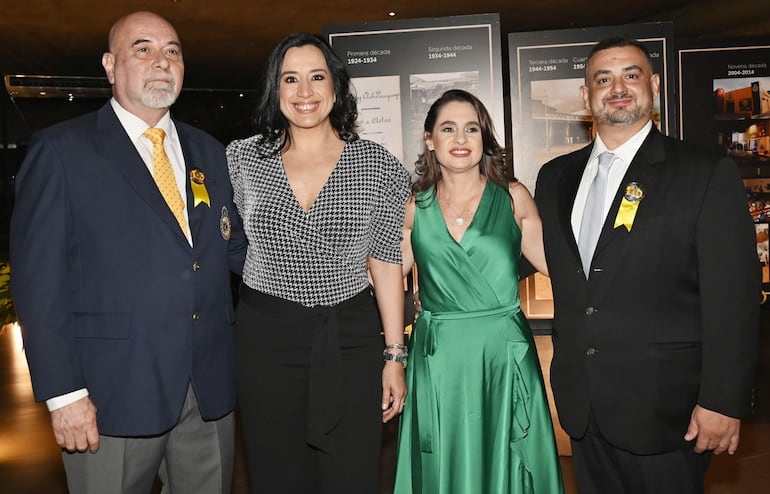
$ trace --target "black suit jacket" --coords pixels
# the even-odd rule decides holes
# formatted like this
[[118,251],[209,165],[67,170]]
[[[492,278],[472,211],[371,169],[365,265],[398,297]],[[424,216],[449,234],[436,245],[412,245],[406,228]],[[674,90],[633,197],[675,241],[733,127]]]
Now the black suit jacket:
[[[571,437],[581,438],[592,412],[603,435],[612,445],[639,454],[661,453],[681,446],[695,404],[737,418],[749,413],[755,363],[761,283],[754,228],[747,209],[746,193],[734,162],[662,135],[654,127],[632,161],[617,193],[597,245],[589,281],[585,278],[571,224],[572,203],[593,145],[548,162],[539,173],[535,197],[543,221],[546,256],[554,292],[555,310],[551,379],[560,422]],[[631,231],[613,225],[628,183],[637,182],[644,191]]]
[[11,228],[11,261],[13,294],[21,325],[36,400],[45,400],[86,386],[96,406],[99,433],[118,436],[153,435],[169,430],[178,421],[188,385],[191,381],[204,419],[219,418],[232,410],[235,402],[233,312],[229,276],[230,270],[241,271],[245,252],[245,240],[236,214],[223,146],[204,132],[175,121],[188,171],[202,169],[211,203],[195,205],[187,179],[188,211],[194,246],[190,246],[137,151],[108,103],[99,111],[49,128],[34,136],[17,178],[17,193]]

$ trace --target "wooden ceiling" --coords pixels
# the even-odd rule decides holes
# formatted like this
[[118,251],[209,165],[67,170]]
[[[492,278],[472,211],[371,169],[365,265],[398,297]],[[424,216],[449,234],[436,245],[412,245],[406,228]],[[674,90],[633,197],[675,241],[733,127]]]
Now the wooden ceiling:
[[622,24],[652,21],[673,21],[675,38],[704,37],[766,36],[770,34],[770,2],[766,0],[644,0],[583,0],[442,0],[437,1],[419,0],[277,0],[157,0],[153,2],[134,0],[0,0],[0,74],[101,76],[100,54],[105,50],[107,30],[118,17],[136,10],[151,10],[167,18],[176,28],[182,40],[186,65],[186,87],[211,88],[254,88],[263,63],[273,46],[286,34],[296,31],[320,32],[323,26],[386,20],[499,12],[502,33]]

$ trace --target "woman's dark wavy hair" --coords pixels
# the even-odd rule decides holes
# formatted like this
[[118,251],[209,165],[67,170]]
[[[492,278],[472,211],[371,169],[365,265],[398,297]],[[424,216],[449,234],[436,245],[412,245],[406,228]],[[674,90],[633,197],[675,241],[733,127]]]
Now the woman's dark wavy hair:
[[[432,134],[436,125],[439,112],[447,104],[451,102],[463,102],[471,104],[475,109],[481,129],[483,148],[483,152],[479,167],[480,173],[507,191],[511,180],[515,180],[512,173],[512,169],[506,163],[504,148],[499,145],[494,134],[494,127],[491,117],[482,102],[474,95],[466,91],[458,89],[453,89],[446,92],[432,104],[425,119],[424,130],[426,135]],[[417,178],[413,186],[413,192],[420,192],[428,190],[441,180],[441,169],[434,152],[429,150],[426,143],[423,150],[415,164],[415,171]]]
[[355,127],[355,123],[358,117],[356,99],[350,88],[350,78],[343,63],[326,41],[315,35],[304,33],[294,33],[285,37],[272,51],[263,74],[260,96],[252,119],[256,132],[273,142],[282,139],[279,151],[289,146],[291,139],[288,122],[280,110],[280,97],[279,92],[283,61],[287,51],[291,48],[311,45],[320,49],[323,54],[330,72],[334,88],[335,101],[329,117],[332,126],[342,140],[352,141],[358,138]]

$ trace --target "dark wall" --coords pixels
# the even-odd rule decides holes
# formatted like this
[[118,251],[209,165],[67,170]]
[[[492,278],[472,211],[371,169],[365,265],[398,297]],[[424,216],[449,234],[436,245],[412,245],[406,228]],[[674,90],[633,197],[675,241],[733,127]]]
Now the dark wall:
[[[0,261],[8,256],[8,230],[13,201],[13,179],[24,158],[26,147],[33,133],[56,123],[96,110],[106,103],[107,98],[84,98],[69,100],[65,98],[11,98],[3,91],[0,95]],[[175,118],[207,131],[225,145],[234,139],[251,135],[250,121],[255,99],[255,93],[212,89],[212,90],[184,90],[171,110]]]

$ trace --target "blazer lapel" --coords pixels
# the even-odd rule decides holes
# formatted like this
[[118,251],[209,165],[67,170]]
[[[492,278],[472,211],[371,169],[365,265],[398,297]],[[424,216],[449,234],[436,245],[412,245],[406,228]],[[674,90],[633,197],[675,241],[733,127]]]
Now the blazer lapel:
[[[594,256],[598,255],[614,240],[626,238],[630,232],[623,226],[614,227],[615,221],[628,184],[635,182],[641,187],[647,197],[654,188],[657,175],[656,164],[663,162],[665,158],[662,136],[654,126],[636,154],[624,176],[613,200],[612,206],[609,210],[598,241]],[[645,201],[643,199],[638,206],[635,219],[644,214]]]
[[[178,122],[174,121],[179,136],[186,167],[186,177],[185,182],[187,198],[187,208],[190,227],[194,242],[192,243],[196,246],[201,238],[200,234],[200,229],[207,215],[210,214],[211,204],[207,205],[204,203],[195,206],[190,177],[192,170],[198,169],[204,173],[204,184],[210,197],[215,191],[214,175],[208,173],[199,148],[193,141],[185,127]],[[211,196],[208,203],[213,202]]]
[[572,222],[571,218],[578,187],[592,148],[592,144],[577,152],[568,163],[565,164],[564,169],[559,179],[558,189],[558,216],[563,235],[568,245],[570,250],[579,262],[580,256],[575,235],[572,228]]
[[95,138],[95,145],[98,153],[104,157],[104,162],[112,164],[124,177],[127,182],[135,191],[140,198],[147,203],[167,226],[179,234],[180,239],[187,241],[174,216],[161,194],[153,178],[111,107],[109,102],[98,111],[97,118],[97,134]]

